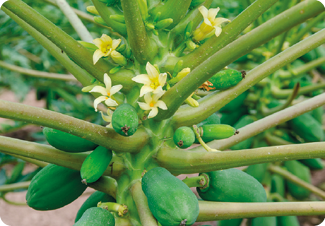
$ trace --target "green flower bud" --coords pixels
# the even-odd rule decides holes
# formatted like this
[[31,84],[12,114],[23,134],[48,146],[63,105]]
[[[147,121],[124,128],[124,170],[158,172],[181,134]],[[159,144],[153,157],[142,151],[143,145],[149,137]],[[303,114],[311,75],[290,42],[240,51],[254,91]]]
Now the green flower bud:
[[99,24],[103,25],[107,27],[109,27],[105,22],[100,16],[95,16],[94,19],[95,22]]
[[191,22],[188,23],[185,30],[185,39],[189,38],[192,32],[193,24],[192,20]]
[[164,29],[171,25],[173,23],[173,19],[169,18],[162,20],[157,23],[155,27],[155,28],[159,30],[160,29]]
[[110,15],[110,19],[111,19],[117,22],[124,23],[125,25],[125,19],[123,15],[119,15],[115,14],[117,15]]
[[126,45],[124,44],[120,45],[116,48],[116,51],[121,52],[122,52],[126,49]]
[[78,41],[81,45],[85,47],[89,50],[94,51],[98,49],[98,47],[92,43],[90,43],[83,41]]
[[96,15],[100,15],[99,14],[97,10],[95,7],[96,6],[88,6],[87,9],[88,12]]
[[114,50],[114,51],[111,52],[111,57],[114,62],[122,66],[125,66],[127,64],[127,60],[126,59],[123,55],[118,52]]
[[114,74],[118,72],[121,68],[121,66],[119,66],[112,68],[109,72],[110,74]]

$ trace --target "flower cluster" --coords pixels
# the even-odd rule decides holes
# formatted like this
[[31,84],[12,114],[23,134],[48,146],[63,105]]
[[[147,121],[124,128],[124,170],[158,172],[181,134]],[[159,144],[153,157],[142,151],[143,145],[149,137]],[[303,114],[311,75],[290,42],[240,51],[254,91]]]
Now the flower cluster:
[[208,10],[206,7],[200,5],[199,10],[205,20],[202,23],[199,28],[198,28],[194,31],[193,36],[194,41],[200,41],[210,36],[211,32],[213,32],[214,29],[216,31],[214,32],[217,37],[221,34],[222,31],[221,24],[225,22],[230,22],[230,20],[223,18],[216,18],[217,15],[220,9],[219,7],[217,8],[212,8]]
[[146,110],[150,110],[148,117],[149,118],[155,117],[158,113],[158,107],[164,110],[168,110],[166,105],[163,101],[158,99],[166,92],[161,88],[165,85],[167,78],[167,74],[165,73],[159,73],[155,67],[148,62],[146,66],[146,70],[148,74],[141,74],[133,78],[132,80],[138,83],[144,84],[141,89],[140,92],[140,97],[144,96],[145,103],[141,102],[138,102],[139,105],[141,109]]

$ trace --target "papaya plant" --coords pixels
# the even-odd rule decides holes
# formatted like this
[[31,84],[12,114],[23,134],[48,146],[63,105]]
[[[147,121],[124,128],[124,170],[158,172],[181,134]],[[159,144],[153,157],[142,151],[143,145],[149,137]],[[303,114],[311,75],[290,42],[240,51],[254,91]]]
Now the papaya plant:
[[[28,184],[13,183],[0,186],[0,192],[7,192],[28,185],[27,204],[37,210],[51,210],[60,208],[76,200],[88,186],[97,190],[81,207],[75,219],[75,225],[162,226],[191,225],[196,222],[219,221],[219,225],[240,225],[243,218],[249,218],[248,225],[298,225],[297,216],[320,215],[325,213],[325,201],[308,201],[311,193],[325,200],[325,192],[310,184],[310,169],[320,169],[324,167],[320,158],[325,158],[325,147],[322,120],[325,95],[321,92],[325,86],[320,73],[324,73],[325,41],[324,19],[325,9],[317,0],[264,0],[228,1],[239,5],[228,13],[223,8],[218,18],[219,5],[227,5],[227,1],[207,0],[94,0],[87,9],[93,16],[73,10],[65,0],[47,1],[60,8],[81,39],[73,38],[34,9],[20,0],[8,0],[0,9],[32,36],[82,84],[82,93],[94,96],[93,115],[100,114],[104,123],[89,121],[54,111],[0,100],[0,116],[6,118],[43,126],[43,132],[49,145],[0,136],[0,149],[3,154],[14,156],[42,167]],[[107,33],[93,37],[77,16],[107,28]],[[57,92],[82,107],[64,89]],[[195,173],[199,175],[181,180],[176,175]],[[202,201],[198,199],[189,187],[195,187]],[[248,165],[244,171],[234,168]],[[17,167],[17,172],[23,168],[22,164]],[[237,14],[239,7],[244,10]]]

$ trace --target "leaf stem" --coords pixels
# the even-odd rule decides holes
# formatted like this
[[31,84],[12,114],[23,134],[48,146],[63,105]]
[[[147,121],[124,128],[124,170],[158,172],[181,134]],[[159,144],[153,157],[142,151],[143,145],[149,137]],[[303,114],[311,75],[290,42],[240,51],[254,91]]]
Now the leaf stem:
[[24,182],[18,182],[13,184],[9,184],[1,185],[0,188],[0,192],[7,192],[12,191],[17,189],[28,188],[30,184],[30,181],[26,181]]
[[318,188],[304,181],[286,170],[285,170],[278,166],[270,165],[268,168],[269,171],[273,173],[275,173],[281,176],[285,179],[297,185],[306,189],[325,200],[325,192]]
[[[278,99],[281,99],[286,98],[289,96],[290,96],[293,91],[293,89],[281,89],[276,86],[272,86],[271,89],[272,96]],[[325,82],[321,82],[323,83],[320,83],[303,87],[300,88],[298,92],[298,95],[307,94],[314,91],[325,88]]]
[[321,215],[325,215],[325,202],[320,201],[318,202],[281,202],[281,205],[277,202],[255,203],[241,203],[223,202],[219,202],[199,201],[199,205],[200,211],[199,215],[197,219],[198,222],[207,221],[223,220],[227,219],[244,218],[264,217],[273,216],[302,216]]
[[188,177],[183,180],[182,181],[187,185],[189,186],[187,187],[202,187],[206,186],[207,182],[207,180],[205,176],[194,176],[196,177],[192,177],[188,178]]

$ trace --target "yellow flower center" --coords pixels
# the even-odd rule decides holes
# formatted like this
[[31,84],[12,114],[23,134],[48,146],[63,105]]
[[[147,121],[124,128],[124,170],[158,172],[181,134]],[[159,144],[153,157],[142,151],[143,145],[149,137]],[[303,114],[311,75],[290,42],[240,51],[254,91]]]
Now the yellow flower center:
[[101,51],[105,54],[106,54],[111,50],[112,46],[108,43],[107,44],[102,46],[101,49]]
[[109,97],[111,95],[110,92],[107,92],[107,96]]
[[157,79],[154,80],[153,79],[150,85],[151,88],[154,89],[158,89],[156,88],[160,86],[159,80]]
[[154,107],[155,104],[152,102],[148,105],[151,107]]

